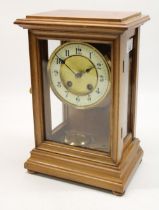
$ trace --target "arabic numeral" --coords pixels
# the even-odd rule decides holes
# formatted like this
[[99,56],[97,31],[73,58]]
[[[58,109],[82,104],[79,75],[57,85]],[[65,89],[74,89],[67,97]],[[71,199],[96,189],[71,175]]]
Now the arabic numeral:
[[69,91],[65,91],[66,94],[65,97],[68,97]]
[[103,82],[104,81],[104,77],[105,76],[101,75],[98,77],[100,78],[100,82]]
[[99,88],[97,88],[96,93],[99,94],[100,94],[100,92]]
[[80,97],[78,95],[76,98],[77,103],[78,102],[80,102]]
[[56,70],[54,70],[54,75],[57,76],[58,75],[58,71]]
[[61,87],[61,82],[57,82],[57,87]]
[[101,69],[102,64],[100,63],[98,63],[96,64],[98,69]]
[[62,59],[58,58],[56,58],[56,63],[59,64],[63,64],[64,63]]
[[68,56],[70,55],[69,50],[65,50],[65,55]]
[[91,101],[91,95],[88,95],[88,96],[87,100],[90,101]]
[[89,55],[90,60],[92,57],[92,53],[94,52],[90,52]]
[[76,54],[81,54],[82,49],[78,47],[77,49],[76,47]]

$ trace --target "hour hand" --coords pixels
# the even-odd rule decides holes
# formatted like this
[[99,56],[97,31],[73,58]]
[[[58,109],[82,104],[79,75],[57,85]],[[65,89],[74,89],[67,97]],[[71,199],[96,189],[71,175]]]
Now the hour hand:
[[87,73],[88,73],[95,67],[91,67],[89,68],[88,68],[84,71]]
[[95,67],[89,67],[91,68],[87,68],[85,71],[81,72],[78,72],[75,76],[78,78],[82,77],[82,75],[86,74],[84,73],[88,73]]

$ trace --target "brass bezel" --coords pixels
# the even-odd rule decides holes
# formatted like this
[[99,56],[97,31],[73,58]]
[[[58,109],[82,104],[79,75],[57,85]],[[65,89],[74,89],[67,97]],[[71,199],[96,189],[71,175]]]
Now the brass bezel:
[[[88,109],[96,107],[99,104],[103,101],[108,94],[110,89],[111,83],[111,79],[110,68],[109,61],[108,57],[104,57],[95,47],[90,44],[83,42],[67,42],[57,47],[52,53],[49,59],[48,63],[47,68],[50,84],[50,86],[54,94],[59,98],[62,103],[69,105],[77,109]],[[83,106],[79,106],[71,103],[66,100],[59,94],[54,86],[54,85],[51,78],[51,68],[50,68],[52,61],[55,56],[56,53],[64,47],[71,44],[78,44],[85,45],[91,48],[98,53],[104,62],[107,68],[109,81],[108,86],[106,90],[104,95],[97,101],[96,102],[89,105]]]

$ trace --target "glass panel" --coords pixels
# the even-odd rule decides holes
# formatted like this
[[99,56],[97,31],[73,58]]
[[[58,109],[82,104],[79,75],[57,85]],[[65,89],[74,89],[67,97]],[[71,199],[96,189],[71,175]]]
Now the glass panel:
[[[51,116],[52,126],[52,130],[57,127],[57,126],[63,122],[63,114],[61,110],[62,110],[62,103],[55,95],[54,93],[53,95],[51,91],[50,96],[51,104],[54,104],[54,106],[51,110]],[[60,41],[56,41],[48,40],[48,53],[49,57],[50,57],[52,53],[61,43]]]
[[[43,64],[42,67],[43,76],[44,98],[45,129],[46,140],[54,141],[59,143],[82,147],[101,151],[110,152],[110,119],[111,97],[110,72],[111,50],[111,45],[105,44],[85,43],[84,45],[79,43],[69,45],[72,43],[49,40],[46,45],[46,41],[39,41],[44,42],[48,49],[48,60],[44,54],[45,51],[41,50],[41,56]],[[62,51],[57,50],[57,47],[64,43],[65,48],[58,48]]]
[[132,132],[131,125],[131,117],[132,111],[131,113],[132,95],[132,81],[133,63],[134,65],[133,58],[133,51],[134,53],[133,44],[133,38],[130,38],[127,42],[127,53],[124,59],[124,64],[123,62],[124,67],[123,76],[123,81],[124,85],[123,90],[123,98],[124,100],[122,101],[123,113],[122,120],[123,118],[122,127],[122,134],[124,140],[125,138],[128,134]]
[[131,127],[131,112],[132,96],[132,79],[133,63],[133,51],[132,49],[129,53],[128,59],[129,61],[129,65],[128,70],[129,68],[128,73],[129,71],[128,76],[128,102],[127,107],[128,105],[127,112],[127,134],[131,132],[132,132]]

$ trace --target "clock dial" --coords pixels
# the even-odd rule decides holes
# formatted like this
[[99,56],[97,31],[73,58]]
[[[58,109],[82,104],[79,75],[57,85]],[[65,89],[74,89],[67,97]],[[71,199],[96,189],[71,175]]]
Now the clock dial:
[[52,54],[49,60],[48,67],[48,72],[49,72],[51,88],[55,94],[62,102],[70,104],[78,108],[89,108],[96,105],[103,100],[106,96],[109,90],[110,86],[110,71],[109,67],[108,62],[98,50],[89,44],[83,43],[67,42],[69,43],[64,44],[57,48]]
[[[72,56],[66,59],[65,64],[67,65],[62,65],[61,68],[60,72],[61,80],[63,84],[66,88],[70,92],[75,95],[82,96],[87,95],[92,92],[95,88],[97,84],[98,77],[97,72],[95,66],[91,63],[89,59],[85,57],[76,55],[78,56]],[[70,69],[66,66],[69,66],[72,70],[71,72]]]

